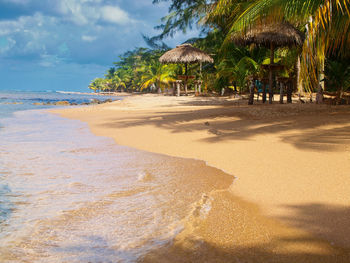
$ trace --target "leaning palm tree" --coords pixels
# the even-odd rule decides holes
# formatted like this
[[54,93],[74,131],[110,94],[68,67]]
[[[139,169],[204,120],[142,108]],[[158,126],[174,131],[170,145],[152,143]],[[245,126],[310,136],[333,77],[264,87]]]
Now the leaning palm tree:
[[104,89],[105,85],[105,79],[101,78],[95,78],[89,85],[89,89],[93,90],[94,92],[98,92]]
[[218,78],[222,77],[226,78],[231,82],[236,82],[240,88],[240,92],[246,85],[247,81],[247,77],[253,75],[257,75],[260,69],[259,64],[262,63],[266,56],[266,51],[261,49],[250,50],[236,47],[231,49],[231,57],[223,58],[217,67],[218,71]]
[[155,85],[155,86],[158,91],[159,92],[170,86],[170,82],[175,81],[174,74],[174,66],[172,65],[163,65],[155,59],[152,59],[148,65],[143,65],[139,70],[143,72],[141,78],[142,85],[141,86],[141,90],[142,90],[151,86],[151,85]]
[[128,89],[132,84],[133,76],[133,72],[132,68],[123,68],[125,67],[117,69],[117,70],[114,75],[114,79],[113,77],[116,87],[116,89],[119,90],[120,88],[124,88],[124,91],[127,91]]
[[[350,29],[350,0],[252,0],[246,5],[244,11],[227,23],[230,28],[228,30],[228,39],[232,33],[239,31],[245,32],[258,24],[264,24],[273,22],[288,21],[303,31],[306,31],[306,40],[302,48],[302,66],[302,76],[303,82],[308,88],[312,88],[319,83],[323,71],[325,55],[341,49],[340,56],[347,52],[346,48],[350,43],[349,33]],[[230,3],[231,10],[235,10],[238,5],[249,1],[235,0],[219,0],[213,13],[220,14],[227,14],[227,3]]]
[[116,91],[121,87],[125,89],[126,89],[126,84],[118,75],[116,71],[113,75],[113,76],[111,80],[112,85],[115,91]]

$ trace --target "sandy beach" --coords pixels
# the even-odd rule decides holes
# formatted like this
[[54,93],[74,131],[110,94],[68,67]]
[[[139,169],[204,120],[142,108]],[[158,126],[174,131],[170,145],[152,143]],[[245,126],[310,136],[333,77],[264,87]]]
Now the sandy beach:
[[112,137],[116,143],[151,152],[206,161],[208,165],[221,169],[235,177],[232,183],[226,182],[229,187],[209,193],[212,207],[206,218],[193,216],[184,222],[185,228],[175,239],[173,243],[149,253],[142,261],[149,262],[350,262],[350,108],[346,106],[335,106],[308,104],[260,105],[249,106],[233,98],[197,97],[179,97],[152,95],[133,95],[112,103],[76,108],[69,108],[52,111],[64,117],[87,122],[92,132],[99,136]]

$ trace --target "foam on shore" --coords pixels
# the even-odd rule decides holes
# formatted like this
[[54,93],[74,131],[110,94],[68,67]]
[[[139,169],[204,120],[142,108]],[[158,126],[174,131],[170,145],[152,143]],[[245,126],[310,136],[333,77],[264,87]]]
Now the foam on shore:
[[[239,178],[225,187],[214,189],[206,193],[210,201],[210,209],[204,209],[206,216],[198,217],[190,213],[183,222],[184,228],[176,237],[172,243],[151,251],[142,260],[146,262],[327,262],[350,262],[350,238],[349,217],[350,166],[349,157],[350,134],[349,107],[330,107],[326,105],[260,105],[248,106],[238,100],[227,98],[164,97],[153,95],[131,97],[109,105],[83,109],[66,110],[58,112],[66,117],[86,121],[94,134],[114,138],[118,144],[131,146],[143,150],[174,156],[203,160],[210,164]],[[184,180],[180,187],[197,187],[194,183]],[[192,204],[192,211],[202,211],[194,208],[204,200],[200,198]],[[221,180],[214,176],[213,181]]]
[[210,211],[211,201],[206,195],[215,189],[226,189],[231,185],[233,177],[215,168],[207,167],[203,161],[170,157],[157,154],[148,153],[117,145],[109,138],[98,137],[91,134],[84,123],[69,120],[40,111],[16,112],[15,117],[2,120],[5,128],[1,131],[0,152],[0,262],[134,262],[145,256],[151,251],[160,249],[172,243],[177,235],[183,231],[195,204],[200,218],[205,218]]

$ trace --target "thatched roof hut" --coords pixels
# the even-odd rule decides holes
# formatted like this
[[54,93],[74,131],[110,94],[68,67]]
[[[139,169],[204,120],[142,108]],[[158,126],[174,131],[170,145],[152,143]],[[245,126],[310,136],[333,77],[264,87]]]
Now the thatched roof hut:
[[187,43],[178,46],[172,50],[168,51],[159,58],[160,63],[181,63],[185,64],[202,62],[206,62],[213,63],[214,61],[208,54],[201,50],[192,46],[192,45]]
[[231,37],[233,42],[239,45],[248,45],[254,43],[260,46],[264,46],[271,49],[270,57],[269,74],[269,86],[270,90],[269,103],[272,103],[273,93],[273,87],[272,89],[273,82],[274,60],[274,56],[275,48],[287,46],[302,46],[305,38],[304,34],[300,31],[290,24],[286,22],[277,23],[263,24],[255,26],[250,29],[244,34],[238,33],[234,33]]
[[270,48],[272,44],[274,47],[291,46],[299,46],[303,45],[305,37],[303,33],[287,22],[282,22],[284,23],[262,24],[250,29],[243,35],[241,33],[237,33],[233,34],[231,38],[236,44],[241,45],[248,45],[254,43],[258,45],[263,46]]

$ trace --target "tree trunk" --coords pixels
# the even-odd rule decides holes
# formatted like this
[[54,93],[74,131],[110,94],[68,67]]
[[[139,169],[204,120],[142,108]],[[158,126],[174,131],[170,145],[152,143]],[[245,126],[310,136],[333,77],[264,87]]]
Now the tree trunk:
[[175,96],[176,94],[176,83],[174,82],[172,82],[172,95]]
[[300,55],[298,55],[297,60],[295,65],[296,77],[295,84],[298,91],[299,101],[302,101],[301,97],[303,94],[303,87],[300,80],[300,72],[301,68],[300,63]]
[[179,97],[180,95],[180,85],[181,85],[180,81],[176,81],[176,86],[177,92],[176,96]]
[[287,103],[292,103],[292,92],[293,90],[291,82],[288,82],[287,85]]
[[343,91],[342,87],[341,87],[337,89],[336,96],[336,103],[337,105],[341,105],[342,103],[341,104],[342,92],[343,94],[342,89]]
[[225,88],[223,86],[221,89],[220,95],[223,96],[224,96],[225,92]]
[[[269,104],[272,104],[273,98],[273,70],[271,66],[270,65],[269,72]],[[271,42],[271,49],[270,60],[270,64],[273,64],[274,62],[274,46]]]
[[188,69],[188,65],[186,62],[185,67],[185,74],[186,78],[184,84],[185,94],[187,97],[187,84],[188,78],[187,80]]
[[284,85],[281,81],[280,86],[280,104],[283,104],[284,92]]
[[157,81],[156,87],[158,95],[159,94],[163,93],[162,92],[161,88],[160,81]]
[[238,93],[237,92],[237,86],[236,82],[233,82],[234,92]]
[[254,84],[252,81],[249,87],[250,94],[249,98],[248,105],[253,105],[254,99]]
[[265,103],[266,101],[266,85],[267,84],[263,83],[263,87],[262,98],[262,102]]
[[324,73],[325,69],[325,65],[324,61],[322,61],[320,66],[320,70],[318,80],[318,84],[320,85],[322,90],[324,90],[325,86],[325,84],[324,77],[325,79]]
[[323,104],[323,98],[324,100],[323,93],[323,89],[321,85],[320,84],[316,95],[316,104]]

